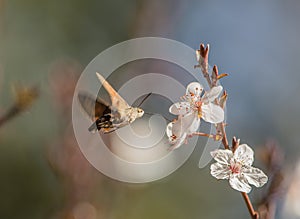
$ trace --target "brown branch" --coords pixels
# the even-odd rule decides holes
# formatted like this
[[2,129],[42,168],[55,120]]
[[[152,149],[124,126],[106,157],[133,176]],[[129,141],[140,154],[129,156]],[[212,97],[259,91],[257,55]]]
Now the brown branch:
[[196,51],[197,57],[199,63],[200,64],[194,67],[200,67],[200,68],[210,87],[212,87],[212,83],[210,79],[208,67],[208,63],[209,47],[209,43],[205,48],[204,44],[200,44],[200,49]]
[[212,135],[214,134],[210,134],[199,132],[195,132],[191,135],[194,136],[201,136],[205,137],[212,138],[216,141],[218,141],[222,139],[222,136],[218,134]]
[[[197,50],[197,54],[198,58],[199,66],[200,67],[204,77],[205,77],[210,88],[212,88],[216,83],[217,82],[213,83],[215,77],[217,79],[218,74],[218,70],[216,65],[214,66],[213,71],[214,71],[213,75],[216,75],[212,77],[213,80],[210,79],[208,68],[208,61],[209,49],[209,45],[207,45],[205,49],[204,44],[200,44],[200,48],[201,49]],[[217,124],[217,127],[218,133],[219,131],[222,136],[222,142],[225,148],[225,149],[229,149],[229,145],[225,129],[225,125],[222,121],[222,123]],[[218,98],[217,100],[216,98],[215,103],[218,105],[220,105]]]
[[[200,67],[204,77],[205,77],[210,88],[216,86],[217,82],[217,80],[225,76],[227,76],[227,74],[223,74],[220,78],[218,74],[218,69],[216,65],[213,67],[213,71],[210,79],[208,68],[209,45],[207,45],[205,49],[204,44],[200,44],[200,49],[196,51],[198,62],[200,64],[194,67]],[[253,206],[249,197],[246,192],[241,192],[249,212],[252,218],[252,219],[256,219],[260,218],[258,212],[254,210]],[[226,132],[225,127],[225,123],[223,122],[218,124],[217,125],[217,130],[222,136],[222,142],[225,149],[230,149]],[[234,142],[233,149],[234,150],[238,147],[239,143],[239,141],[237,141],[234,137],[233,142]],[[227,96],[226,91],[223,96],[225,96],[225,100],[223,102],[221,107],[224,109]],[[215,99],[215,104],[220,106],[220,101],[219,99]]]
[[235,151],[238,147],[240,143],[240,139],[238,139],[234,136],[232,140],[232,151],[235,152]]
[[251,202],[251,200],[250,200],[248,195],[246,194],[248,193],[242,192],[241,193],[246,204],[249,212],[252,218],[253,219],[258,219],[259,217],[259,216],[258,212],[255,211]]
[[220,128],[222,136],[222,142],[224,146],[225,149],[230,149],[229,146],[229,145],[226,132],[225,129],[224,123],[219,123],[218,126]]

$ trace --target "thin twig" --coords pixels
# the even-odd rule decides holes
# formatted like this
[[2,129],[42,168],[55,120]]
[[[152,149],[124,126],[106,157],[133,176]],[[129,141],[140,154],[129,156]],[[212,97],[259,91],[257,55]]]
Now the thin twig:
[[[223,121],[222,123],[218,123],[217,126],[217,130],[221,133],[222,137],[222,142],[225,148],[226,149],[230,149],[229,146],[229,145],[225,129],[225,124]],[[211,88],[212,88],[212,83],[209,77],[208,78],[206,77],[208,83]],[[216,100],[214,101],[216,105],[220,105],[219,101],[218,99],[214,99]]]
[[20,111],[18,107],[14,106],[10,108],[5,114],[0,117],[0,127],[13,118],[17,115],[18,115]]
[[[217,85],[216,84],[216,78],[218,78],[218,69],[216,65],[214,66],[213,70],[212,81],[209,75],[208,66],[209,44],[205,49],[204,44],[200,44],[200,49],[196,52],[199,63],[199,65],[194,67],[200,67],[204,77],[205,77],[210,88]],[[253,219],[257,219],[260,217],[259,216],[258,212],[254,210],[253,206],[249,197],[247,193],[241,192],[242,195],[247,206],[249,212],[252,218]],[[218,124],[217,125],[217,131],[221,133],[222,137],[222,142],[223,144],[225,149],[230,149],[227,136],[225,129],[225,123],[223,122]],[[220,101],[217,99],[215,99],[214,103],[220,106]],[[239,142],[236,141],[235,149],[237,147]]]
[[250,200],[248,195],[246,194],[248,193],[242,192],[241,193],[247,206],[248,210],[250,214],[253,219],[258,219],[259,217],[259,216],[258,212],[255,211],[251,202],[251,200]]
[[195,132],[191,135],[194,136],[201,136],[205,137],[212,138],[216,141],[218,141],[222,139],[222,136],[218,134],[212,135],[214,134],[210,134],[199,132]]
[[225,149],[230,149],[229,146],[227,136],[225,129],[224,123],[219,123],[218,125],[220,128],[222,135],[222,142],[224,146]]

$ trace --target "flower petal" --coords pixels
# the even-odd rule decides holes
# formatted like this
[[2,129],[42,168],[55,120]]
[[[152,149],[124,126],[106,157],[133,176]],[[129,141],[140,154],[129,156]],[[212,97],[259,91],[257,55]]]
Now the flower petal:
[[261,187],[262,186],[268,181],[268,177],[263,173],[263,171],[257,168],[251,167],[243,167],[242,170],[242,174],[243,172],[244,176],[248,182],[248,183],[253,185],[257,187]]
[[251,187],[248,183],[246,179],[240,174],[231,174],[229,179],[229,183],[232,188],[238,191],[243,192],[249,193],[251,191]]
[[212,102],[219,96],[223,89],[223,87],[221,86],[217,86],[212,88],[210,88],[212,89],[208,91],[204,94],[203,98],[202,98],[204,102]]
[[[172,122],[167,125],[166,132],[167,137],[168,135],[169,142],[173,145],[171,149],[173,149],[177,148],[183,144],[184,143],[187,136],[187,127],[188,127],[186,123],[191,121],[186,121],[182,119],[184,118],[180,116],[175,122]],[[187,118],[194,118],[190,116],[192,114],[188,114]]]
[[233,156],[233,154],[231,150],[223,149],[220,149],[210,152],[211,155],[214,159],[215,160],[219,163],[225,165],[230,165],[230,161]]
[[179,103],[175,103],[169,108],[169,112],[175,115],[183,115],[189,113],[191,111],[190,107],[190,103],[186,102],[177,102]]
[[215,163],[210,166],[211,174],[213,176],[218,179],[229,179],[230,173],[231,172],[227,165],[224,165],[220,163]]
[[253,164],[254,158],[254,153],[252,149],[246,144],[241,144],[243,145],[239,145],[239,146],[234,153],[234,158],[238,163],[239,161],[242,165],[251,166]]
[[181,121],[182,129],[186,131],[190,128],[196,118],[198,118],[194,112],[191,112],[185,115],[179,116],[178,119],[179,120]]
[[169,138],[178,139],[182,136],[185,131],[182,126],[181,121],[182,120],[177,120],[177,121],[169,123],[167,126],[166,133]]
[[194,117],[194,118],[191,124],[187,130],[187,134],[192,134],[196,132],[199,128],[201,121],[200,119],[195,116]]
[[184,145],[187,135],[185,132],[181,137],[182,138],[177,139],[173,144],[172,142],[172,146],[168,149],[173,150],[179,148],[183,143]]
[[203,86],[199,83],[197,82],[193,82],[191,83],[187,86],[186,93],[187,96],[192,98],[196,97],[200,97],[201,94],[203,90]]
[[202,112],[202,119],[206,121],[207,122],[214,123],[214,124],[222,122],[224,119],[224,111],[221,107],[216,105],[212,103],[208,103],[206,104],[202,104],[201,108]]
[[172,135],[173,122],[171,122],[167,125],[166,130],[166,134],[168,137],[169,139]]

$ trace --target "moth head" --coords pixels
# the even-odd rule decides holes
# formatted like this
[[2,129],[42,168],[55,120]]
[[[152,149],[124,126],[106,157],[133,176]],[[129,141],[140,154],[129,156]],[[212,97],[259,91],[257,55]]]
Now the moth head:
[[138,118],[143,116],[144,114],[144,110],[140,109],[142,108],[137,108],[137,116]]

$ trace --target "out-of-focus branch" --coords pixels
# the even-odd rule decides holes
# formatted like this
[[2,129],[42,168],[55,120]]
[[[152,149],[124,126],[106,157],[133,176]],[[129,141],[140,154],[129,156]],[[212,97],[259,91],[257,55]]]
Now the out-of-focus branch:
[[94,194],[96,190],[99,192],[101,188],[100,183],[102,179],[101,174],[94,168],[91,165],[80,150],[73,131],[72,126],[70,126],[71,121],[72,103],[74,92],[82,67],[77,61],[68,59],[69,60],[58,60],[53,63],[50,69],[49,80],[51,99],[55,110],[59,117],[60,129],[59,135],[48,148],[47,155],[48,162],[54,173],[57,174],[58,178],[64,185],[64,193],[65,199],[60,211],[56,213],[56,218],[63,219],[70,218],[99,218],[98,214],[101,212],[101,216],[105,214],[105,203],[101,203],[101,206],[94,202]]
[[4,114],[0,116],[0,127],[13,118],[22,112],[26,111],[27,109],[31,107],[34,101],[38,98],[39,92],[38,88],[36,87],[16,87],[15,90],[15,102]]
[[262,161],[265,165],[269,176],[269,185],[266,190],[264,194],[261,198],[259,202],[259,211],[262,218],[267,219],[274,219],[277,207],[277,203],[278,199],[280,199],[283,194],[284,189],[284,175],[283,171],[284,155],[277,142],[273,140],[269,140],[262,149],[259,154]]

